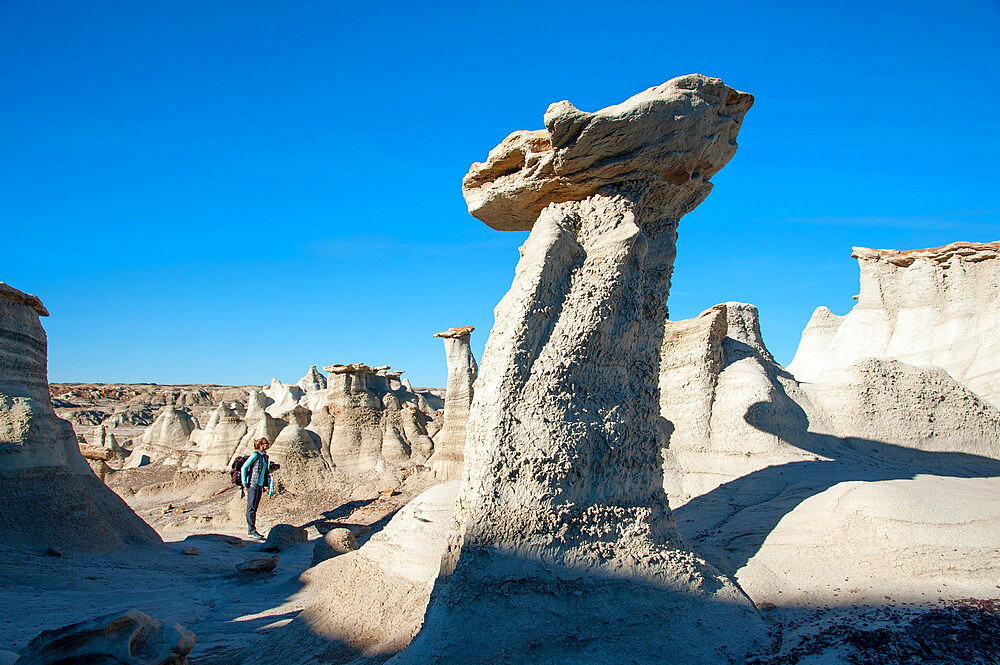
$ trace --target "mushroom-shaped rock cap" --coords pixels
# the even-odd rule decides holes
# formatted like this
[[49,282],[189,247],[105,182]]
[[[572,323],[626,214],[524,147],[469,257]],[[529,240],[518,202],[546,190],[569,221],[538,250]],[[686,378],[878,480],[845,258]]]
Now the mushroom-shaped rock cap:
[[743,117],[753,103],[753,96],[724,85],[721,80],[691,73],[651,88],[620,103],[593,113],[581,111],[565,100],[551,105],[544,116],[545,130],[514,132],[490,152],[485,163],[474,163],[463,180],[463,193],[470,213],[496,230],[530,230],[541,211],[549,204],[583,199],[596,193],[603,186],[637,180],[679,188],[692,179],[706,181],[729,161],[737,149],[736,139]]
[[470,335],[475,329],[473,326],[462,326],[453,328],[433,334],[434,337],[448,338],[457,338]]
[[373,368],[361,363],[355,363],[346,365],[342,364],[336,364],[324,367],[324,371],[335,374],[371,372]]
[[49,316],[49,313],[37,296],[25,293],[0,281],[0,297],[18,304],[23,304],[28,306],[35,310],[41,316]]

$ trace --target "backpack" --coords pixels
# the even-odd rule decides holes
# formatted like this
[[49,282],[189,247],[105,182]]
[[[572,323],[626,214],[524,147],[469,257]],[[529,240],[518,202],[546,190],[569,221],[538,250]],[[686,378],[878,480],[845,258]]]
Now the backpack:
[[231,480],[233,485],[240,487],[242,487],[242,468],[249,456],[240,456],[235,458],[231,466]]

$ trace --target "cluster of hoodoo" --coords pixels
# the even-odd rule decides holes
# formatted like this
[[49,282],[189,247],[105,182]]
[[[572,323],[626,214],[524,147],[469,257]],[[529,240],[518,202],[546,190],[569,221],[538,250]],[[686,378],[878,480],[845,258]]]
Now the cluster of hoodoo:
[[398,372],[386,366],[373,368],[363,364],[326,366],[329,377],[322,376],[314,365],[298,383],[286,384],[274,378],[270,386],[250,390],[245,399],[227,404],[222,400],[209,415],[202,428],[187,410],[168,405],[144,432],[123,466],[132,469],[153,462],[200,470],[227,471],[236,457],[251,453],[254,441],[266,437],[273,445],[271,454],[283,467],[281,475],[290,486],[321,489],[332,469],[348,474],[392,472],[425,464],[436,448],[432,437],[448,419],[437,407],[441,400],[430,391],[415,390]]
[[[38,317],[49,315],[39,299],[0,282],[0,460],[0,541],[9,546],[20,547],[58,546],[65,549],[88,550],[107,550],[127,544],[158,543],[161,539],[125,503],[99,480],[82,454],[70,423],[57,417],[53,409],[47,379],[47,339]],[[118,454],[114,442],[105,440],[91,458],[104,462]],[[59,525],[52,528],[43,528],[39,525]]]

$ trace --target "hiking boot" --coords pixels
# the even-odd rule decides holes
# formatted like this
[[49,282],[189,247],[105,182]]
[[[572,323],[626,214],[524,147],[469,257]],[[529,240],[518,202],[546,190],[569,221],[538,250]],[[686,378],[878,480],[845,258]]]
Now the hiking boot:
[[248,537],[251,539],[262,541],[266,540],[266,539],[263,535],[256,531],[255,531],[248,533]]

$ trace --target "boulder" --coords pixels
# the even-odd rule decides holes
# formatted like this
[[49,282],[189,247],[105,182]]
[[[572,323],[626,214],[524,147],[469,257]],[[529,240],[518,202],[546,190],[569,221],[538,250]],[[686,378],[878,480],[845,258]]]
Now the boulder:
[[264,543],[261,547],[261,551],[276,553],[295,545],[308,541],[308,534],[306,529],[287,524],[278,524],[271,528]]
[[243,577],[253,577],[272,573],[275,569],[280,560],[279,556],[264,556],[257,557],[241,563],[237,565],[236,570],[237,575]]
[[164,622],[134,609],[122,614],[111,614],[52,630],[43,631],[29,643],[17,663],[21,665],[66,665],[70,663],[92,663],[104,665],[182,665],[187,662],[186,657],[195,645],[195,635],[175,622]]
[[346,528],[334,528],[327,532],[322,538],[318,539],[314,547],[312,562],[314,566],[323,561],[337,555],[347,553],[359,549],[359,546],[351,530]]
[[584,113],[566,102],[551,105],[545,115],[545,131],[510,136],[481,164],[474,164],[462,185],[471,213],[497,229],[530,229],[510,290],[495,309],[495,323],[483,356],[467,428],[466,458],[454,530],[421,632],[391,663],[466,662],[662,663],[711,664],[742,661],[768,638],[766,628],[753,604],[732,580],[687,547],[675,527],[662,485],[660,408],[657,381],[678,222],[710,193],[710,178],[736,153],[736,135],[753,98],[707,76],[681,76],[596,113]]

